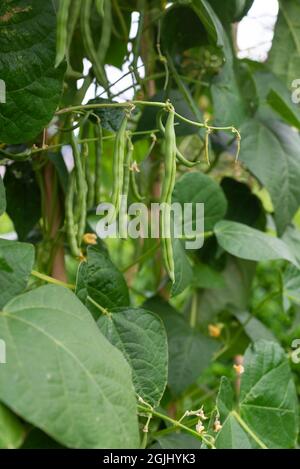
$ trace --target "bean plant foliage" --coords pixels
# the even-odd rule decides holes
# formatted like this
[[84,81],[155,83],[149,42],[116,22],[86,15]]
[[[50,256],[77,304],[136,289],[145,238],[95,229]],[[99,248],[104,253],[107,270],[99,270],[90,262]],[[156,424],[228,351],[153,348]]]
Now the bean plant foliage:
[[[0,448],[159,448],[240,449],[295,448],[298,444],[300,370],[292,344],[300,335],[300,216],[300,110],[292,101],[293,80],[300,78],[300,6],[298,0],[281,0],[271,49],[265,62],[237,58],[236,24],[246,16],[254,0],[52,0],[1,0],[0,5],[0,66],[1,92],[0,125]],[[149,209],[152,202],[204,204],[204,214],[193,211],[190,222],[194,228],[202,223],[203,246],[188,249],[186,240],[161,232],[158,238],[101,237],[98,232],[98,204],[112,201],[116,210],[108,216],[112,222],[121,214],[120,195],[126,195],[128,205],[141,201]],[[170,226],[172,215],[163,211],[162,226]]]

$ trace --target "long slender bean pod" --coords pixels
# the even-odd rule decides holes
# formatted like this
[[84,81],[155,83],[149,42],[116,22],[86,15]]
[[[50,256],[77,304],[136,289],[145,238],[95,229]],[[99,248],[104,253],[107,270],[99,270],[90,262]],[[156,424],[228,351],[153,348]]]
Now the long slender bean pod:
[[77,239],[79,246],[81,243],[83,232],[81,231],[85,229],[86,212],[86,194],[87,190],[81,155],[79,151],[77,140],[73,132],[71,132],[71,144],[73,153],[74,163],[74,167],[76,182],[77,196],[77,200],[79,215]]
[[69,15],[69,19],[67,28],[68,32],[67,36],[67,44],[69,50],[71,43],[77,23],[79,19],[81,8],[81,6],[82,0],[72,0],[72,7],[70,10]]
[[[81,17],[81,27],[83,40],[85,48],[89,58],[93,64],[93,68],[96,78],[99,83],[105,87],[107,87],[107,81],[103,65],[97,52],[95,48],[91,30],[90,21],[91,18],[92,0],[84,0],[83,5]],[[103,20],[103,25],[105,22]]]
[[103,135],[101,123],[97,123],[95,131],[97,140],[95,143],[95,155],[96,159],[95,170],[95,178],[94,199],[96,207],[100,202],[101,198],[101,165],[103,150]]
[[172,193],[174,188],[176,176],[176,136],[174,126],[174,110],[170,108],[166,124],[165,133],[165,175],[163,180],[161,196],[161,203],[165,203],[170,208],[162,211],[161,224],[161,239],[163,256],[166,269],[169,276],[172,282],[175,283],[175,271],[172,242],[171,233],[171,215],[170,210],[172,199]]
[[114,207],[114,211],[109,219],[109,223],[112,223],[116,218],[118,214],[120,206],[120,197],[122,193],[124,174],[124,166],[125,150],[127,137],[126,133],[127,123],[127,116],[125,115],[116,136],[114,147],[113,166],[113,187],[111,199],[111,202]]
[[112,8],[110,0],[104,0],[104,6],[103,4],[104,11],[104,15],[102,23],[102,27],[101,36],[97,52],[99,61],[101,64],[105,64],[105,57],[111,40],[112,26]]
[[95,5],[96,3],[96,8],[98,12],[101,17],[104,17],[104,0],[96,0]]
[[77,241],[76,230],[73,207],[74,205],[75,181],[75,175],[74,170],[69,176],[69,180],[65,200],[65,224],[67,236],[68,241],[71,252],[74,257],[80,257],[80,250]]
[[[199,164],[201,163],[197,161],[196,162],[192,162],[186,159],[179,150],[176,145],[176,157],[179,163],[187,167],[193,167]],[[157,114],[157,120],[156,118],[158,128],[162,135],[165,135],[165,128],[162,121],[162,116],[164,111],[159,111]]]
[[121,190],[122,196],[122,204],[120,208],[119,221],[119,232],[121,238],[127,238],[127,224],[128,220],[127,209],[127,200],[129,188],[130,172],[130,166],[131,164],[133,151],[134,149],[129,133],[127,133],[126,155],[124,159],[124,163],[122,191]]
[[69,11],[71,0],[59,0],[59,7],[57,15],[57,26],[56,49],[56,54],[55,67],[58,67],[63,60],[66,54],[67,44],[67,27]]

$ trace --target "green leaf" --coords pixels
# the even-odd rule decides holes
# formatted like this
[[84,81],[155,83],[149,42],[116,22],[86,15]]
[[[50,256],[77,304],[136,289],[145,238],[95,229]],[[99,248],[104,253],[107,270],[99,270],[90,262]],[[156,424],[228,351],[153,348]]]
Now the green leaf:
[[218,272],[208,265],[200,263],[198,263],[194,266],[193,273],[193,277],[192,284],[194,288],[205,288],[214,289],[225,288],[226,286],[225,280],[221,272]]
[[287,126],[271,119],[264,119],[263,121],[255,120],[250,120],[241,127],[242,141],[240,159],[257,178],[267,189],[270,193],[275,210],[275,219],[279,234],[282,234],[287,225],[291,220],[299,207],[300,199],[300,187],[298,183],[300,176],[300,137],[294,130]]
[[191,4],[194,10],[202,22],[207,32],[211,42],[215,43],[219,47],[224,47],[224,39],[223,28],[217,16],[207,0],[192,0]]
[[[268,448],[290,448],[294,447],[296,443],[298,427],[297,406],[297,398],[295,388],[290,369],[288,360],[282,348],[277,344],[271,342],[259,341],[247,350],[244,361],[245,373],[242,375],[240,397],[240,408],[241,416],[248,425],[265,444]],[[268,430],[266,433],[266,418],[268,422]],[[278,431],[279,427],[285,431]]]
[[[203,226],[199,234],[212,230],[213,226],[224,217],[227,209],[227,203],[223,192],[219,185],[212,179],[208,176],[202,173],[187,173],[178,180],[175,186],[172,197],[172,203],[180,203],[183,210],[186,203],[192,204],[192,210],[193,216],[189,226],[183,219],[182,228],[182,235],[189,235],[196,230],[198,226]],[[193,276],[192,268],[185,252],[185,243],[176,237],[173,241],[173,246],[175,266],[175,282],[171,291],[172,296],[178,295],[191,284]],[[204,203],[204,212],[196,212],[196,204]]]
[[89,300],[89,297],[101,307],[109,310],[115,307],[129,305],[129,294],[127,286],[123,276],[111,261],[107,253],[96,246],[90,246],[87,251],[87,262],[81,263],[79,267],[77,278],[76,293],[83,303],[89,308],[96,318],[101,314],[100,310]]
[[19,419],[8,409],[4,405],[0,404],[0,449],[14,449],[19,448],[22,443],[24,439],[25,435],[25,430]]
[[[222,220],[226,213],[227,208],[227,204],[225,196],[219,185],[210,177],[200,172],[186,173],[176,182],[172,197],[172,203],[179,202],[182,206],[186,203],[193,203],[193,215],[195,212],[196,203],[204,203],[204,219],[201,215],[198,219],[198,223],[203,225],[205,231],[210,231],[218,221]],[[196,218],[193,216],[193,229],[195,229]]]
[[15,163],[7,168],[4,180],[6,189],[7,205],[7,212],[14,224],[14,227],[18,235],[18,239],[21,241],[25,241],[28,235],[41,217],[41,194],[37,183],[35,174],[30,163],[26,162],[19,163]]
[[45,286],[19,296],[6,305],[0,315],[0,326],[1,334],[6,343],[8,360],[5,366],[0,367],[0,399],[18,414],[67,447],[76,448],[136,448],[139,444],[135,397],[131,377],[131,371],[122,354],[104,338],[90,314],[73,293],[63,287]]
[[173,297],[178,295],[184,291],[191,283],[193,278],[193,272],[191,264],[184,248],[184,242],[177,238],[172,238],[173,251],[174,263],[175,281],[171,289],[171,296]]
[[6,199],[5,190],[2,178],[0,175],[0,216],[5,212],[6,208]]
[[245,312],[234,312],[234,316],[238,319],[244,330],[252,342],[256,342],[260,340],[267,340],[277,342],[277,340],[272,331],[265,326],[262,322],[248,312],[244,311]]
[[[93,110],[93,114],[97,115],[100,119],[102,128],[110,131],[117,132],[121,125],[121,123],[124,117],[124,107],[114,107],[112,108],[97,108]],[[115,103],[107,99],[97,98],[88,101],[88,105],[96,104]],[[93,115],[89,117],[92,122],[96,122],[96,118]]]
[[275,237],[266,234],[260,231],[239,223],[228,221],[220,221],[215,227],[214,232],[221,247],[232,255],[245,259],[257,261],[281,259],[285,259],[297,265],[297,262],[287,245],[281,240]]
[[292,102],[290,94],[283,86],[281,90],[275,89],[271,89],[267,97],[267,102],[280,116],[288,124],[299,129],[300,129],[300,111],[298,106]]
[[225,217],[228,220],[234,221],[258,228],[265,228],[265,217],[262,204],[258,197],[252,193],[250,188],[247,184],[240,182],[226,176],[221,183],[221,187],[223,190],[227,199],[228,207]]
[[156,297],[147,301],[143,306],[144,307],[151,310],[159,315],[163,321],[167,332],[169,356],[169,364],[168,385],[175,395],[179,395],[191,385],[209,365],[213,354],[217,347],[215,342],[195,329],[192,329],[182,316],[166,302]]
[[[209,288],[199,293],[197,302],[198,308],[198,321],[203,325],[207,326],[220,311],[227,309],[235,311],[236,309],[241,310],[247,308],[250,299],[251,291],[251,287],[256,268],[256,264],[252,261],[248,261],[227,255],[225,270],[221,271],[225,284],[224,288],[215,289]],[[240,288],[236,288],[238,284]]]
[[214,10],[218,15],[222,22],[232,23],[240,21],[247,14],[250,9],[252,5],[254,0],[226,0],[221,3],[217,0],[209,0],[209,2],[212,6]]
[[242,375],[241,382],[240,396],[237,409],[235,409],[233,392],[231,386],[226,378],[222,378],[217,404],[223,426],[217,438],[216,443],[217,448],[261,448],[286,449],[295,447],[298,429],[297,406],[297,396],[288,360],[282,348],[276,343],[265,341],[259,341],[247,349],[244,360],[245,371]]
[[288,302],[294,303],[300,305],[300,273],[299,269],[294,266],[288,266],[284,273],[283,278],[283,293],[284,299],[290,301]]
[[107,339],[122,352],[132,370],[133,381],[137,394],[143,398],[146,402],[153,406],[157,407],[161,399],[167,383],[168,355],[167,339],[164,327],[160,318],[152,313],[141,308],[120,308],[113,310],[112,314],[102,316],[98,319],[97,323],[100,329]]
[[297,227],[290,225],[292,226],[288,226],[282,238],[284,242],[285,242],[296,259],[299,265],[300,265],[300,230],[296,228]]
[[59,103],[62,90],[63,78],[65,66],[54,68],[56,49],[56,16],[52,2],[41,2],[37,0],[25,1],[13,0],[3,0],[0,7],[0,76],[6,85],[6,104],[2,104],[0,108],[0,140],[7,143],[21,143],[36,137],[50,121]]
[[22,292],[25,288],[34,263],[34,247],[30,244],[11,241],[0,239],[0,282],[1,286],[0,297],[0,308],[3,306],[16,295]]
[[293,0],[281,0],[279,3],[280,7],[279,14],[276,26],[271,50],[269,56],[269,66],[275,74],[279,76],[290,90],[292,81],[300,77],[300,28],[298,19],[300,15],[300,3]]

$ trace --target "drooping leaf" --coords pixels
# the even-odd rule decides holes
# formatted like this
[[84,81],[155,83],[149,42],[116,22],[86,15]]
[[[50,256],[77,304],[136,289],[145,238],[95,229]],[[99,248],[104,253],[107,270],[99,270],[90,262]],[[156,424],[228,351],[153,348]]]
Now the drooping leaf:
[[225,218],[228,220],[234,221],[258,228],[265,228],[265,216],[263,212],[262,204],[258,197],[252,193],[248,185],[225,176],[221,183],[221,187],[223,190],[227,199],[228,206]]
[[7,212],[13,222],[20,241],[25,241],[28,235],[41,217],[41,195],[31,163],[21,162],[23,163],[16,163],[8,167],[4,179],[6,189],[7,205]]
[[280,345],[269,341],[259,341],[248,348],[245,355],[244,364],[245,371],[242,376],[239,402],[236,407],[231,386],[226,378],[222,379],[220,390],[217,400],[217,405],[223,426],[217,438],[216,443],[217,448],[231,448],[235,449],[258,448],[288,449],[295,447],[298,428],[298,420],[295,411],[297,404],[296,392],[287,357]]
[[97,323],[100,329],[109,341],[121,351],[132,369],[132,373],[133,381],[137,394],[143,398],[146,402],[153,406],[158,406],[167,383],[167,368],[168,357],[167,336],[162,322],[160,318],[152,313],[141,308],[118,308],[108,315],[103,315],[98,319]]
[[25,436],[25,429],[18,418],[8,409],[0,403],[0,449],[15,449],[20,447]]
[[289,226],[288,226],[282,238],[283,240],[288,246],[290,250],[296,259],[299,265],[300,265],[300,230],[296,227],[291,225]]
[[289,266],[286,270],[283,275],[283,292],[284,300],[287,300],[292,303],[300,304],[300,271],[297,267],[293,266]]
[[[100,118],[102,128],[111,131],[116,132],[120,127],[122,121],[124,117],[124,109],[121,107],[116,107],[112,108],[97,108],[93,110],[93,114],[94,114]],[[103,104],[112,103],[112,101],[106,99],[100,98],[96,98],[88,101],[88,105],[96,104]],[[96,122],[96,118],[92,115],[90,118],[92,122]]]
[[201,288],[216,289],[225,288],[226,284],[223,276],[221,272],[215,270],[208,265],[200,263],[196,263],[193,269],[193,278],[192,283],[193,287],[197,288]]
[[0,216],[5,212],[6,208],[6,199],[5,190],[2,178],[0,175]]
[[214,232],[221,247],[234,256],[244,259],[257,261],[283,259],[290,261],[292,263],[297,264],[296,260],[286,244],[280,239],[245,225],[236,222],[226,221],[225,220],[218,223],[215,227]]
[[87,251],[87,261],[80,264],[77,277],[76,293],[81,300],[91,311],[98,318],[102,311],[92,302],[96,302],[100,307],[110,309],[120,306],[129,306],[129,295],[127,286],[123,276],[109,258],[108,253],[96,246],[90,246]]
[[225,286],[222,288],[214,289],[210,287],[200,292],[199,291],[197,304],[198,308],[198,321],[205,326],[212,322],[219,312],[225,309],[236,310],[244,310],[248,305],[251,294],[251,287],[256,267],[256,262],[248,261],[234,257],[228,255],[225,268],[221,271]]
[[300,7],[299,3],[292,0],[281,0],[279,3],[280,8],[277,23],[275,29],[274,37],[271,50],[269,56],[269,65],[272,70],[287,86],[290,90],[293,80],[300,77],[300,28],[298,20],[300,13]]
[[[139,443],[136,410],[136,405],[130,369],[121,353],[104,338],[90,314],[73,293],[63,287],[45,286],[19,296],[6,305],[0,315],[0,324],[1,334],[6,343],[9,359],[6,365],[0,368],[0,400],[22,417],[42,430],[64,445],[74,448],[136,448]],[[35,358],[38,349],[40,359]]]
[[198,331],[190,327],[183,317],[175,309],[158,297],[148,300],[143,306],[151,310],[159,315],[163,321],[167,332],[169,356],[169,365],[168,384],[170,388],[176,395],[180,394],[191,385],[208,365],[217,346],[215,342]]
[[30,244],[17,242],[0,239],[0,283],[1,287],[0,292],[0,308],[3,306],[16,295],[22,292],[25,288],[34,263],[34,247]]
[[175,281],[171,289],[171,296],[173,297],[181,293],[191,284],[193,277],[193,272],[191,264],[184,248],[184,242],[176,238],[172,239],[174,261]]
[[300,129],[300,111],[296,104],[292,102],[290,94],[287,89],[283,90],[271,89],[267,97],[267,101],[268,103],[286,123],[296,128]]
[[219,185],[210,177],[200,172],[186,173],[176,182],[172,197],[172,202],[180,203],[184,210],[184,204],[190,203],[193,204],[193,226],[189,228],[195,229],[196,221],[196,204],[204,204],[204,218],[202,214],[197,219],[199,226],[203,225],[203,232],[210,231],[218,221],[222,220],[225,215],[227,208],[227,203],[223,192]]
[[254,0],[226,0],[221,3],[217,0],[209,0],[209,2],[212,6],[214,10],[218,15],[222,22],[228,23],[232,23],[240,21],[249,11],[252,5]]
[[258,319],[256,317],[245,311],[243,312],[234,312],[234,316],[238,319],[244,330],[252,342],[256,342],[260,340],[267,340],[277,342],[277,340],[272,331],[268,328]]
[[6,104],[1,104],[0,113],[0,140],[9,143],[21,143],[36,137],[50,121],[58,105],[62,91],[63,77],[65,67],[64,63],[55,70],[54,66],[56,50],[56,17],[53,2],[41,2],[37,0],[22,0],[3,0],[0,6],[0,76],[6,85]]

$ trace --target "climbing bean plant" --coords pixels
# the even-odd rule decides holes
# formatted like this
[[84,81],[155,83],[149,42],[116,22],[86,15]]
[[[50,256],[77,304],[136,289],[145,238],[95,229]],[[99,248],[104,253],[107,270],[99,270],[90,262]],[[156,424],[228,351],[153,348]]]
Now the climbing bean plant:
[[[236,25],[248,12],[254,0],[151,0],[2,0],[0,4],[0,170],[0,448],[254,448],[296,448],[298,443],[300,372],[296,341],[299,337],[300,239],[300,111],[292,99],[300,72],[299,1],[280,0],[272,47],[265,62],[237,58]],[[126,196],[128,205],[142,201],[148,211],[152,202],[204,204],[203,230],[195,235],[203,238],[203,247],[191,249],[170,230],[172,214],[164,210],[159,238],[131,238],[121,231],[131,217],[122,211],[121,196]],[[116,239],[98,236],[99,204],[110,202],[115,207],[107,214],[110,222],[120,221],[120,233]],[[197,224],[193,211],[191,224]]]

